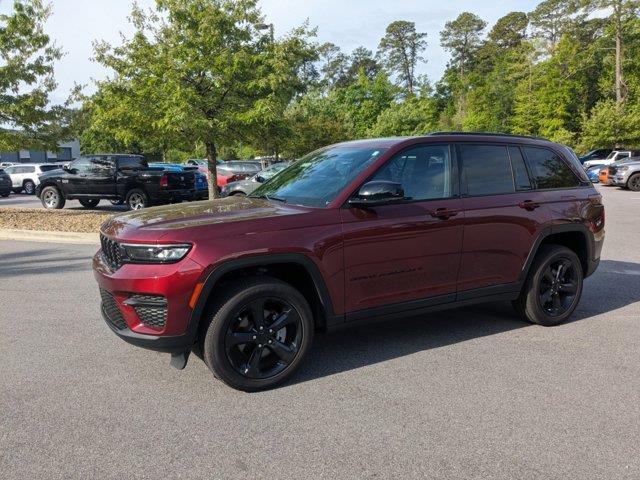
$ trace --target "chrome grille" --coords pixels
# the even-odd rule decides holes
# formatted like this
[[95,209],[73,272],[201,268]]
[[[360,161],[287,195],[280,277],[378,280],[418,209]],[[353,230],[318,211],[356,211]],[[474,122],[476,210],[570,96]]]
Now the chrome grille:
[[100,289],[100,293],[102,302],[102,308],[108,320],[113,326],[119,330],[123,330],[127,329],[127,325],[125,321],[114,297],[110,293],[103,289]]
[[115,241],[110,239],[104,235],[100,233],[100,237],[102,252],[102,256],[105,262],[114,270],[116,270],[121,267],[124,262],[124,253],[122,248],[119,243]]

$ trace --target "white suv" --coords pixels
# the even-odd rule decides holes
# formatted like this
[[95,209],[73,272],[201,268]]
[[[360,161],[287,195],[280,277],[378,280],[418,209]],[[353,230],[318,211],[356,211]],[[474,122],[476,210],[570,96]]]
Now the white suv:
[[35,194],[36,186],[40,183],[39,176],[44,172],[62,168],[62,164],[15,164],[3,169],[10,177],[12,181],[13,192],[18,193],[24,190],[29,195]]
[[610,165],[616,162],[640,155],[640,152],[635,150],[613,150],[605,159],[601,159],[585,161],[583,165],[584,169],[587,170],[591,167],[599,165],[605,166]]

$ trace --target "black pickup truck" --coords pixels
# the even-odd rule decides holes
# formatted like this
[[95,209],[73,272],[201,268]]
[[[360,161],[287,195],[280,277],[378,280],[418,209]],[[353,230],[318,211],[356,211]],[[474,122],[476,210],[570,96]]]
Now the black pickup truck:
[[161,204],[193,199],[195,192],[195,176],[193,171],[175,172],[166,171],[161,168],[150,168],[142,156],[122,154],[100,154],[80,157],[63,168],[45,173],[39,177],[40,183],[35,191],[46,209],[63,209],[66,199],[77,199],[84,207],[91,208],[95,207],[101,199],[107,199],[113,202],[124,202],[132,211],[155,204]]

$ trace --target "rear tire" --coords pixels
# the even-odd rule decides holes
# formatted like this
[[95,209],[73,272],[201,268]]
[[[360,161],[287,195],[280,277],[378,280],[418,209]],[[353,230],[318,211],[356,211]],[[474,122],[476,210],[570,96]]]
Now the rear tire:
[[5,192],[1,194],[0,195],[0,196],[5,198],[8,197],[9,197],[10,193],[11,192]]
[[204,320],[209,319],[201,335],[200,346],[204,361],[215,376],[233,388],[249,392],[271,388],[287,380],[297,369],[308,351],[313,340],[314,322],[310,307],[303,295],[289,284],[270,277],[254,277],[233,282],[224,289],[206,311]]
[[640,173],[636,173],[631,176],[628,180],[627,185],[628,188],[633,191],[636,192],[640,191]]
[[148,207],[150,204],[148,195],[141,189],[132,189],[127,193],[125,201],[129,210],[136,210]]
[[49,209],[62,209],[65,204],[65,199],[57,188],[53,186],[46,186],[42,191],[40,195],[41,201],[44,208]]
[[99,204],[100,200],[98,199],[79,199],[80,204],[85,208],[94,208]]
[[34,182],[30,180],[24,181],[23,188],[26,194],[30,195],[34,195],[35,194],[36,186]]
[[543,245],[536,256],[522,291],[518,299],[513,302],[514,307],[518,313],[530,322],[545,326],[555,326],[565,321],[573,313],[579,302],[582,291],[584,273],[579,259],[575,253],[566,247],[557,245]]

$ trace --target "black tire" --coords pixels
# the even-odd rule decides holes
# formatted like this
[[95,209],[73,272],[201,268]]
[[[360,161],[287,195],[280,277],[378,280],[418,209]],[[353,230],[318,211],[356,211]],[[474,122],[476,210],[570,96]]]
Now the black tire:
[[99,204],[100,200],[101,199],[97,199],[87,198],[85,199],[79,199],[80,204],[85,208],[94,208]]
[[0,196],[5,198],[8,197],[9,197],[10,193],[11,192],[3,192],[5,193],[1,193]]
[[[310,307],[303,295],[289,284],[270,277],[255,277],[234,282],[225,288],[207,310],[203,320],[207,321],[201,334],[200,347],[204,361],[216,377],[235,389],[252,392],[271,388],[285,381],[296,371],[312,344],[314,331],[314,322]],[[272,331],[269,327],[282,322],[288,322],[277,331]],[[246,342],[228,340],[239,335],[246,336]],[[252,316],[254,311],[262,311],[258,324]],[[257,324],[264,325],[264,329],[258,328]],[[256,358],[255,368],[251,366]],[[265,317],[264,311],[271,313]],[[263,307],[253,307],[257,304]]]
[[512,303],[517,312],[530,322],[545,326],[554,326],[562,323],[573,313],[579,302],[582,293],[584,272],[580,261],[576,254],[567,247],[556,245],[543,245],[536,256],[520,296]]
[[36,190],[36,186],[34,182],[31,180],[25,180],[23,184],[23,188],[26,194],[30,195],[34,195]]
[[631,175],[627,183],[627,187],[631,190],[636,192],[640,191],[640,173],[636,173],[636,174]]
[[125,202],[129,210],[136,210],[148,207],[150,205],[149,198],[147,194],[144,190],[140,189],[132,189],[127,193],[126,197]]
[[47,186],[41,191],[40,196],[41,202],[44,208],[49,209],[62,209],[65,204],[65,199],[62,195],[60,191],[54,186]]

